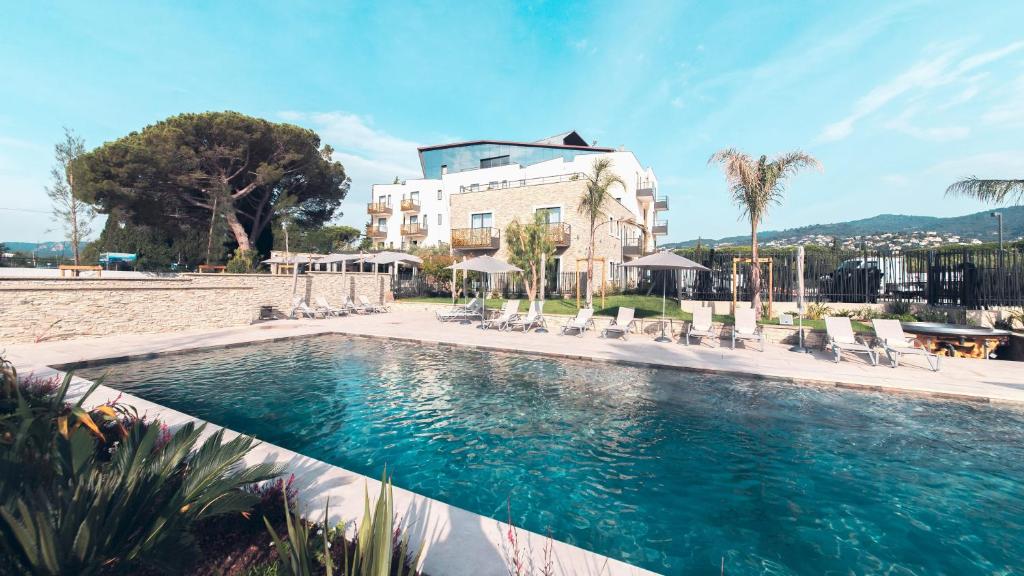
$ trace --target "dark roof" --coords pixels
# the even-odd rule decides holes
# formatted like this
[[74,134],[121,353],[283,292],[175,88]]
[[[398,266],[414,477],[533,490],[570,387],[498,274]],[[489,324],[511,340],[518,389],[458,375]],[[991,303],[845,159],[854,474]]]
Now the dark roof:
[[597,152],[615,152],[615,148],[595,147],[589,146],[583,138],[575,131],[571,131],[534,142],[529,142],[494,140],[475,140],[428,146],[417,148],[420,153],[425,151],[458,147],[477,144],[490,144],[509,145],[529,147],[558,148],[582,150]]

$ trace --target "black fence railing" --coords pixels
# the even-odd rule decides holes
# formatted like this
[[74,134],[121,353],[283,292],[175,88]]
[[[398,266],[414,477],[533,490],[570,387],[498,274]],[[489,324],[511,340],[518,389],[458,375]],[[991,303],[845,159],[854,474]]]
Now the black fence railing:
[[[845,252],[807,251],[805,258],[804,273],[805,299],[810,302],[869,303],[898,301],[974,309],[998,306],[1024,306],[1024,251],[1017,249],[1003,250],[966,248],[959,250],[918,251],[893,254],[875,251]],[[710,271],[653,272],[611,264],[606,291],[660,294],[663,282],[671,296],[704,301],[730,301],[733,296],[733,252],[685,251],[686,256],[707,267]],[[795,302],[798,294],[796,251],[773,251],[761,257],[770,257],[771,297],[776,302]],[[547,274],[545,294],[575,297],[577,288],[586,290],[586,274],[573,272]],[[449,293],[449,288],[420,277],[400,277],[398,288],[400,296]],[[526,289],[523,274],[494,274],[491,279],[493,291],[505,297],[526,297]],[[735,281],[737,300],[750,300],[749,263],[737,262]],[[469,273],[467,289],[473,294],[483,292],[487,281],[485,275]],[[768,298],[769,266],[762,263],[762,298]]]

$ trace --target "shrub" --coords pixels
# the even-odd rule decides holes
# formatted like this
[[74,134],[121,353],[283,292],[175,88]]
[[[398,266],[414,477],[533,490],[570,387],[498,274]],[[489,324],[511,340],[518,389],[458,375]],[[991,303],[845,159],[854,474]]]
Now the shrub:
[[805,310],[805,318],[812,320],[819,320],[832,314],[832,310],[828,305],[817,303],[810,303]]
[[256,264],[260,254],[255,250],[236,250],[231,259],[226,264],[225,272],[241,274],[246,273],[253,273],[256,269]]
[[69,373],[52,395],[33,398],[13,388],[14,399],[0,418],[4,442],[0,442],[0,563],[17,573],[50,574],[88,574],[131,571],[143,561],[149,570],[180,571],[183,560],[196,558],[197,550],[190,529],[195,522],[219,515],[247,511],[258,498],[241,487],[279,475],[275,465],[241,466],[242,459],[254,444],[248,436],[225,441],[221,430],[200,442],[205,427],[187,423],[172,434],[158,421],[147,422],[130,408],[113,401],[88,410],[83,405],[98,385],[94,384],[75,404],[66,399],[71,377]]
[[914,316],[917,321],[926,322],[938,322],[943,323],[948,322],[948,316],[947,312],[929,307],[919,310]]
[[912,312],[910,303],[902,300],[897,300],[888,304],[886,307],[887,312],[896,316],[901,316],[910,315]]

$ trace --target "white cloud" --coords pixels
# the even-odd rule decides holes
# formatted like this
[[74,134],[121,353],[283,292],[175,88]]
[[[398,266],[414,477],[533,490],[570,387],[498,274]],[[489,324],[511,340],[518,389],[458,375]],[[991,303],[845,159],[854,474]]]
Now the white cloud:
[[670,104],[675,108],[680,109],[684,108],[685,103],[682,97],[677,96],[671,100]]
[[951,126],[923,127],[912,122],[919,109],[913,105],[885,125],[888,128],[911,136],[921,140],[936,142],[944,142],[966,138],[970,133],[970,128],[966,126]]
[[574,50],[580,53],[591,54],[595,54],[597,50],[596,46],[591,45],[589,38],[583,38],[578,40],[570,41],[569,44]]
[[421,144],[392,135],[375,127],[371,117],[341,111],[314,113],[285,111],[277,114],[282,119],[312,128],[320,135],[323,142],[332,146],[335,150],[334,158],[342,163],[352,181],[349,194],[342,206],[344,214],[342,222],[358,226],[366,218],[365,203],[369,201],[371,185],[392,182],[395,177],[406,178],[422,177],[417,150]]
[[1024,155],[1024,150],[1018,149],[984,153],[961,157],[937,163],[925,169],[924,174],[939,176],[950,182],[969,176],[977,176],[981,178],[1012,178],[1019,177],[1020,169]]
[[[824,127],[819,137],[819,141],[829,142],[844,139],[852,134],[857,122],[873,114],[895,100],[908,95],[916,100],[926,97],[938,88],[953,85],[966,85],[960,92],[959,98],[966,101],[974,97],[978,89],[976,85],[985,75],[969,74],[986,65],[1003,58],[1024,48],[1024,42],[1015,42],[998,49],[960,58],[962,50],[957,48],[947,50],[932,58],[920,61],[888,81],[875,87],[855,102],[852,111],[845,117]],[[941,128],[910,130],[920,136],[932,139],[947,139],[965,136],[964,129],[956,127],[952,129]],[[894,120],[889,127],[896,129],[906,128],[905,124]]]

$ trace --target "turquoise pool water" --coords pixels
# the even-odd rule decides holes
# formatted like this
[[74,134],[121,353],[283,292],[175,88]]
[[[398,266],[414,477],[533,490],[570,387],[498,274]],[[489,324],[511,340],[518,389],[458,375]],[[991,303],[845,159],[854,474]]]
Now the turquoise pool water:
[[106,373],[108,385],[369,476],[379,476],[386,463],[397,485],[496,519],[505,519],[507,498],[520,526],[666,574],[717,574],[724,557],[725,574],[1006,574],[1024,571],[1024,412],[986,406],[829,389],[815,389],[762,380],[617,366],[330,336],[171,356],[78,371],[87,378]]

